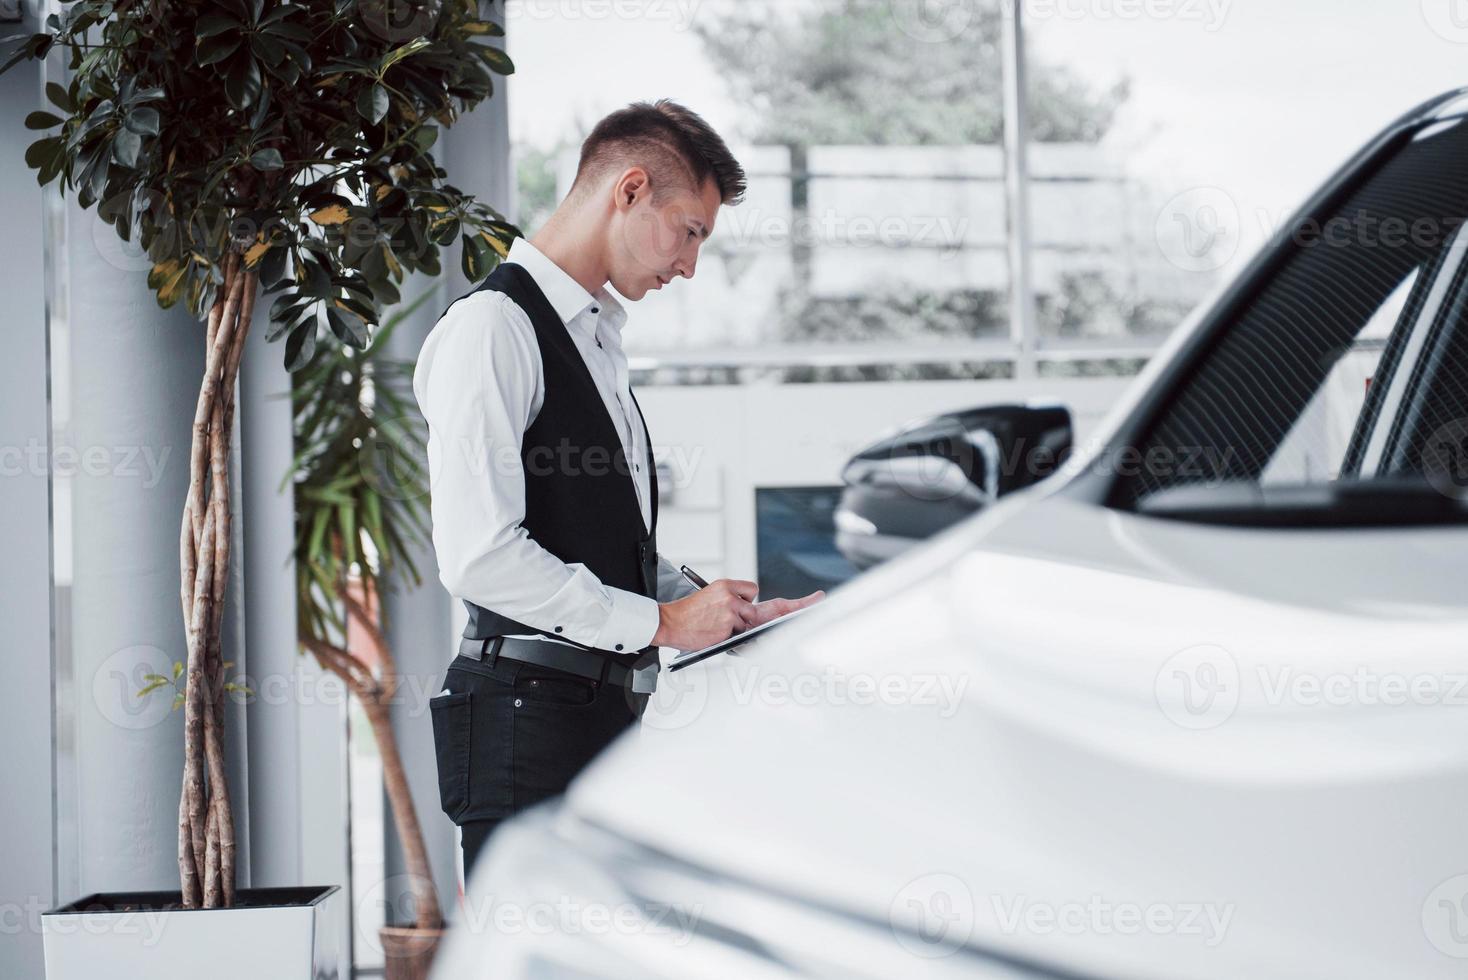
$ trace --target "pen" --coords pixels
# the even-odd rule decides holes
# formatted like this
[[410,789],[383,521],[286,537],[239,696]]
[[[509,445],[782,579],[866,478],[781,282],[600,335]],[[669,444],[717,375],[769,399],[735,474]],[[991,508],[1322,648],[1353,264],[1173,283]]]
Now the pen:
[[706,581],[686,565],[680,566],[680,573],[693,585],[698,589],[702,589],[708,587],[708,582]]

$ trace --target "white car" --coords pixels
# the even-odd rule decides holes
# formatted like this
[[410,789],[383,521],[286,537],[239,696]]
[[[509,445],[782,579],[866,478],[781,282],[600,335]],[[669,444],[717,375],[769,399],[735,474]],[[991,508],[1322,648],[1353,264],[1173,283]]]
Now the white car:
[[1055,476],[1007,498],[838,590],[808,614],[738,651],[665,676],[640,731],[615,744],[559,799],[503,826],[476,869],[435,975],[440,978],[949,977],[1016,978],[1460,978],[1468,974],[1468,245],[1468,94],[1457,91],[1412,111],[1351,161],[1230,286],[1173,335],[1104,426]]

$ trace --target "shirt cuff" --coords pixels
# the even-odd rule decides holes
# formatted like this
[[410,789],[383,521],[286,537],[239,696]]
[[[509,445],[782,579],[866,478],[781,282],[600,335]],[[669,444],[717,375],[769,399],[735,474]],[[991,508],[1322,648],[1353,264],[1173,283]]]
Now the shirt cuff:
[[650,645],[660,625],[659,604],[655,599],[625,590],[608,588],[612,601],[611,610],[593,645],[599,649],[629,654],[633,654]]

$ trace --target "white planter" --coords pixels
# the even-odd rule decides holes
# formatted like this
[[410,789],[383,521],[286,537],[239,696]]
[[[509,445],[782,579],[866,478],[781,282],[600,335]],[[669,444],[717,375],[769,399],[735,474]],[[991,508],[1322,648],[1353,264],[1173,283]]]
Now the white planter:
[[346,902],[339,886],[319,887],[248,889],[237,892],[235,906],[228,909],[167,909],[178,902],[179,892],[101,893],[42,914],[46,980],[342,980],[348,977],[347,958],[339,945]]

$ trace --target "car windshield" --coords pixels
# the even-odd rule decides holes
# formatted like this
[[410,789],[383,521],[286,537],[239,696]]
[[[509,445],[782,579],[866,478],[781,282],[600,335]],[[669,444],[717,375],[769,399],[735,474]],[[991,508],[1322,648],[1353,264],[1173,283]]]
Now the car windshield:
[[1326,214],[1310,217],[1288,229],[1290,252],[1264,286],[1245,302],[1138,448],[1145,465],[1126,485],[1133,503],[1164,490],[1208,484],[1245,484],[1263,488],[1425,477],[1449,494],[1468,492],[1468,269],[1464,221],[1468,206],[1468,125],[1457,119],[1432,124],[1409,139]]

